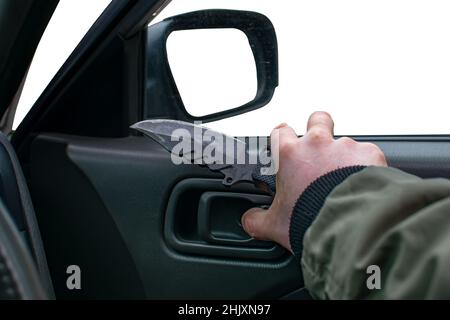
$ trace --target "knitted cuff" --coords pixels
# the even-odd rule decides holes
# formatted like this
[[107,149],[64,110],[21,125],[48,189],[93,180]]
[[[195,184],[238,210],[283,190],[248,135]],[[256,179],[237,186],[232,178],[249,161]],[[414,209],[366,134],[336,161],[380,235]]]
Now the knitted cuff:
[[310,184],[299,197],[293,209],[293,213],[292,213],[289,232],[291,248],[297,259],[301,259],[303,248],[303,239],[307,230],[311,225],[321,210],[327,197],[333,190],[338,185],[351,175],[360,171],[367,167],[364,166],[353,166],[336,169],[320,177]]

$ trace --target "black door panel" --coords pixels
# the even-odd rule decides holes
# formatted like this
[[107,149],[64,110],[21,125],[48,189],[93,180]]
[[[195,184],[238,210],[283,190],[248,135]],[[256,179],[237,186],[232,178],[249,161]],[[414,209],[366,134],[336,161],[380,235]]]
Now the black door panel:
[[431,138],[427,141],[417,141],[405,139],[404,141],[393,141],[395,142],[383,141],[377,142],[381,149],[385,152],[389,165],[399,168],[405,171],[425,178],[440,177],[450,178],[450,139],[446,140],[443,138],[438,141],[429,141],[433,139]]
[[[220,184],[221,175],[194,165],[172,165],[169,154],[157,144],[145,137],[131,137],[119,139],[92,138],[48,134],[38,136],[32,144],[29,175],[32,196],[41,227],[57,297],[62,298],[193,298],[279,298],[302,287],[302,277],[299,265],[287,252],[272,244],[248,239],[239,227],[239,217],[247,207],[267,204],[267,196],[249,184],[238,185],[228,189]],[[406,142],[384,140],[377,142],[385,152],[391,165],[425,177],[437,176],[450,177],[450,142],[443,141],[427,142],[414,141]],[[70,291],[66,289],[66,267],[73,264],[80,265],[82,272],[82,291]]]
[[240,225],[240,218],[246,210],[256,206],[271,204],[271,197],[263,194],[250,184],[237,185],[232,188],[228,188],[223,185],[221,179],[209,179],[189,178],[181,181],[174,187],[169,200],[164,223],[164,237],[168,246],[180,252],[205,256],[224,257],[236,259],[247,259],[265,261],[272,261],[285,260],[287,252],[273,243],[252,240],[245,233]]
[[[45,244],[58,298],[82,297],[87,298],[135,297],[148,298],[257,298],[280,297],[300,287],[302,283],[300,269],[295,260],[283,251],[271,260],[256,255],[246,258],[239,256],[179,251],[168,243],[164,236],[164,220],[170,195],[176,185],[185,179],[200,178],[216,182],[221,177],[195,165],[175,166],[170,160],[170,155],[158,145],[144,137],[132,137],[121,139],[95,139],[56,135],[41,135],[33,142],[30,163],[30,181],[33,197]],[[83,277],[82,291],[67,291],[65,268],[72,264],[80,265]],[[220,248],[234,248],[238,253],[244,250],[271,250],[274,246],[267,248],[215,245]],[[229,189],[233,192],[258,193],[251,184]],[[213,250],[213,244],[203,246]]]

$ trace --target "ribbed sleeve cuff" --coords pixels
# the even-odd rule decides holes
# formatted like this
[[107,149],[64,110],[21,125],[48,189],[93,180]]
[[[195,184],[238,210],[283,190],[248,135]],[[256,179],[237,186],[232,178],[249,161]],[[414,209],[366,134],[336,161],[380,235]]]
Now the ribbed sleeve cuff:
[[360,171],[367,167],[364,166],[350,166],[332,171],[320,177],[308,186],[300,196],[295,204],[291,218],[289,234],[291,247],[292,250],[297,259],[301,259],[303,248],[303,239],[307,231],[321,210],[327,197],[333,190],[338,185],[351,175]]

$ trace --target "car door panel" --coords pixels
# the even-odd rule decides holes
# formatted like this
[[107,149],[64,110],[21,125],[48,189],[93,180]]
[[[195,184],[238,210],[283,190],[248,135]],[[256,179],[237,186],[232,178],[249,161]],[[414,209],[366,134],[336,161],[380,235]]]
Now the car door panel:
[[[32,144],[29,176],[31,192],[42,231],[57,297],[70,298],[186,298],[198,299],[205,298],[280,298],[302,287],[303,283],[300,266],[286,251],[272,244],[246,239],[236,222],[248,206],[267,204],[267,195],[246,183],[229,188],[221,185],[221,175],[195,165],[173,165],[168,152],[146,137],[130,137],[117,139],[93,138],[56,134],[38,135]],[[450,177],[450,166],[444,161],[450,157],[450,141],[400,141],[381,139],[375,142],[384,150],[391,165],[425,177]],[[83,275],[83,291],[71,291],[67,289],[65,267],[73,264],[80,265]],[[216,231],[208,233],[200,222],[205,218],[213,220],[206,225],[215,225]],[[210,201],[206,208],[204,203]]]
[[[299,265],[287,252],[277,247],[279,254],[273,259],[264,259],[264,249],[261,258],[256,254],[250,257],[180,251],[169,243],[164,236],[164,222],[170,196],[177,183],[194,178],[216,183],[221,176],[194,165],[175,166],[170,159],[170,154],[157,144],[144,137],[132,137],[120,139],[85,138],[61,135],[40,135],[33,143],[31,152],[30,183],[39,221],[43,228],[43,238],[58,297],[69,298],[119,297],[132,298],[277,298],[302,286],[302,279]],[[80,265],[83,276],[83,291],[69,291],[66,287],[65,267],[72,264]],[[251,185],[232,187],[229,192],[252,194],[262,194]],[[243,247],[215,245],[204,245],[211,251],[233,247],[238,253]],[[190,220],[179,216],[182,225],[188,224]],[[188,207],[190,201],[185,201],[183,206]],[[191,239],[191,244],[202,244]]]

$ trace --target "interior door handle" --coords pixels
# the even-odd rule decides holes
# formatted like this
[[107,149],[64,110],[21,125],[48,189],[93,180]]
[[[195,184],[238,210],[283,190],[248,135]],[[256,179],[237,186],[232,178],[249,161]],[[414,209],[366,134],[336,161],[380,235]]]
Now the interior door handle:
[[273,198],[257,189],[253,184],[243,183],[228,187],[223,185],[222,180],[218,179],[188,178],[178,183],[174,188],[168,201],[164,223],[164,239],[169,247],[179,252],[201,256],[213,256],[226,258],[259,260],[264,261],[286,259],[290,257],[287,251],[280,246],[272,242],[254,240],[247,235],[240,224],[241,215],[251,207],[270,204]]
[[198,222],[198,231],[202,239],[210,243],[225,245],[231,245],[253,247],[269,247],[273,245],[269,242],[259,241],[255,240],[244,231],[241,224],[241,218],[243,213],[251,207],[265,206],[270,205],[272,201],[272,197],[264,195],[259,195],[244,193],[222,192],[204,192],[200,198],[199,203],[197,224]]

